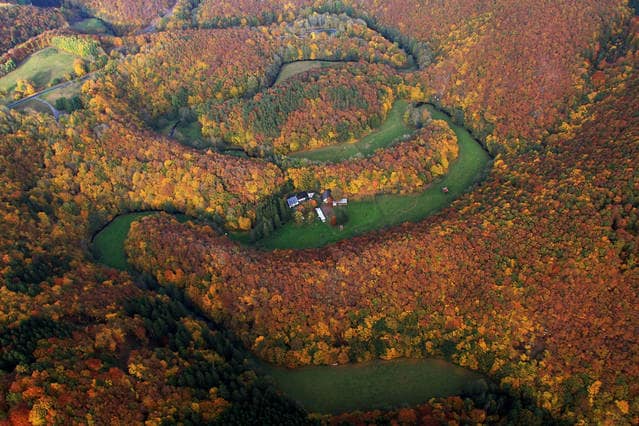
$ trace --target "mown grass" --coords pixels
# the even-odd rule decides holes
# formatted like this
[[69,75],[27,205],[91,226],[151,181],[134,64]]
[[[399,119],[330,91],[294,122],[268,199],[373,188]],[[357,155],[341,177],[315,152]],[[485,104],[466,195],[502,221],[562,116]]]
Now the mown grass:
[[49,107],[43,103],[38,101],[37,99],[30,99],[30,100],[22,104],[15,108],[18,111],[24,112],[28,113],[33,112],[44,114],[53,115],[53,113]]
[[298,368],[293,370],[269,366],[265,367],[267,373],[273,377],[278,387],[290,398],[296,401],[310,412],[332,414],[358,410],[389,409],[407,405],[412,406],[425,402],[431,398],[458,395],[482,377],[477,374],[444,361],[432,359],[411,360],[407,359],[389,360],[339,366],[317,366]]
[[0,90],[9,93],[4,101],[9,102],[13,100],[13,93],[16,88],[18,80],[27,80],[31,82],[36,90],[40,90],[49,86],[57,78],[62,80],[65,74],[71,74],[73,71],[73,63],[76,58],[73,54],[60,51],[56,48],[48,47],[37,52],[32,55],[13,71],[0,79]]
[[[201,125],[197,120],[192,122],[184,123],[183,122],[179,123],[174,132],[173,138],[183,145],[198,149],[202,149],[212,147],[212,143],[202,136]],[[175,124],[175,120],[173,121],[167,121],[165,125],[158,129],[158,132],[164,136],[169,137]]]
[[[97,260],[101,263],[114,268],[122,270],[130,270],[126,257],[124,246],[129,231],[132,223],[150,215],[158,214],[158,211],[144,211],[124,214],[116,217],[103,229],[94,236],[93,243],[93,252]],[[190,219],[185,214],[172,214],[179,222],[184,223]]]
[[59,88],[43,94],[39,97],[47,101],[55,106],[56,100],[62,98],[71,98],[77,95],[81,95],[81,89],[85,81],[75,81],[67,86]]
[[77,32],[85,34],[112,34],[112,31],[106,26],[102,20],[95,18],[88,18],[83,20],[76,22],[71,25],[71,29]]
[[283,65],[274,84],[279,84],[285,81],[298,74],[314,69],[320,68],[327,63],[324,61],[298,61]]
[[343,161],[358,154],[366,156],[371,155],[376,149],[387,147],[391,145],[399,138],[414,131],[404,122],[403,117],[408,106],[408,102],[404,100],[397,100],[389,112],[383,124],[372,132],[356,142],[333,145],[313,150],[296,152],[289,155],[289,157],[322,162],[334,162]]
[[[422,193],[411,195],[381,195],[369,200],[350,201],[347,208],[348,221],[341,230],[318,221],[311,224],[301,225],[289,223],[280,228],[268,237],[258,241],[256,246],[267,249],[295,249],[319,247],[371,231],[400,224],[406,222],[416,222],[444,208],[478,182],[485,173],[490,163],[490,156],[474,138],[463,127],[453,124],[447,115],[429,107],[433,119],[446,120],[457,136],[460,149],[458,159],[451,163],[447,174],[433,183]],[[441,189],[448,186],[449,191],[446,195]]]
[[126,239],[132,223],[146,216],[153,214],[153,212],[139,212],[118,216],[106,227],[96,235],[93,241],[93,248],[96,257],[99,262],[117,269],[123,270],[127,270],[128,268],[124,247],[124,243]]

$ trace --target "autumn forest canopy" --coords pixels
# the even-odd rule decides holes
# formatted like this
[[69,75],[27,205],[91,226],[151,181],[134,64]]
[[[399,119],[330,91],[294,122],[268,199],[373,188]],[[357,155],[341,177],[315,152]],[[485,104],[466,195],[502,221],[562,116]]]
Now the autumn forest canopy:
[[[220,424],[531,424],[639,425],[639,21],[636,1],[328,0],[67,0],[0,3],[0,424]],[[382,391],[406,396],[401,403],[358,402],[358,409],[312,410],[303,391],[283,391],[288,372],[312,372],[315,365],[340,371],[392,371]],[[454,390],[423,396],[400,372],[399,361],[437,360],[445,371],[465,371]],[[363,395],[375,395],[373,380],[361,374],[354,380]],[[332,397],[350,401],[358,391]]]

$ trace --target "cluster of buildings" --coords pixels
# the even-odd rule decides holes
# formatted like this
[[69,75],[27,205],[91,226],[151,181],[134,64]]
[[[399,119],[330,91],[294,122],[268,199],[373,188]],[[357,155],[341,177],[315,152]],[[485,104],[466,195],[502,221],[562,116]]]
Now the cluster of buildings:
[[348,198],[342,198],[338,200],[334,200],[331,189],[326,189],[321,194],[314,192],[302,191],[288,197],[286,201],[289,208],[295,209],[304,204],[313,200],[317,200],[318,202],[315,211],[318,217],[322,222],[326,223],[328,218],[333,217],[333,208],[340,206],[344,206],[348,205]]

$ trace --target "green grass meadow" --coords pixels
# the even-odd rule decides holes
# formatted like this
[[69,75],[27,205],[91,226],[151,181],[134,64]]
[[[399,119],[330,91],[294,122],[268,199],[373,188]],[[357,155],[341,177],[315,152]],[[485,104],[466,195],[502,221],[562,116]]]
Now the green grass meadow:
[[89,18],[76,22],[71,25],[71,29],[79,33],[86,34],[107,34],[112,35],[112,31],[108,28],[102,20],[95,18]]
[[124,248],[124,244],[132,223],[146,216],[154,214],[154,212],[141,212],[122,215],[117,217],[105,228],[96,235],[93,241],[93,248],[96,258],[102,263],[117,269],[123,270],[127,270],[128,266]]
[[[211,142],[204,138],[201,131],[201,124],[197,121],[196,121],[186,123],[180,122],[176,128],[173,137],[177,141],[182,144],[197,149],[204,149],[212,146]],[[157,131],[164,136],[169,137],[175,124],[175,120],[171,121],[168,121]]]
[[[460,150],[458,159],[451,163],[447,174],[433,183],[422,193],[410,195],[381,195],[369,200],[350,201],[347,208],[348,221],[341,230],[318,221],[311,224],[301,225],[289,223],[275,231],[272,235],[257,242],[256,246],[267,249],[294,249],[319,247],[371,231],[396,225],[406,222],[416,222],[440,210],[464,193],[482,177],[490,163],[490,156],[474,138],[462,127],[453,123],[447,115],[428,106],[433,119],[446,120],[457,136]],[[448,186],[449,191],[446,195],[441,189]]]
[[313,366],[294,369],[266,366],[266,373],[272,377],[279,388],[290,398],[297,402],[310,412],[326,414],[335,414],[357,410],[390,409],[408,405],[413,406],[427,401],[431,398],[458,395],[471,384],[481,379],[480,375],[441,360],[429,359],[399,359],[390,361],[377,361],[339,366]]
[[[99,262],[111,267],[122,270],[129,270],[130,268],[127,261],[124,246],[125,242],[132,223],[150,215],[158,214],[158,211],[145,211],[143,212],[126,213],[116,217],[103,229],[96,234],[93,240],[93,252]],[[184,223],[190,219],[184,214],[172,214],[179,222]]]
[[76,56],[69,53],[63,52],[55,48],[49,47],[36,52],[32,55],[21,64],[13,71],[0,79],[0,90],[8,92],[9,96],[4,100],[7,102],[13,100],[11,96],[16,87],[18,80],[28,80],[33,84],[36,90],[40,90],[45,88],[51,84],[56,78],[62,79],[65,74],[73,72],[73,64]]
[[366,156],[373,154],[378,149],[387,147],[393,144],[397,139],[406,134],[411,134],[414,130],[405,123],[403,119],[404,114],[408,106],[408,102],[404,100],[397,100],[389,112],[383,124],[372,132],[356,142],[333,145],[313,150],[296,152],[289,155],[292,158],[304,159],[321,162],[336,162],[346,160],[358,154]]
[[322,66],[331,65],[325,61],[308,61],[299,61],[290,63],[283,65],[274,84],[279,84],[285,81],[298,74],[314,69],[321,68]]

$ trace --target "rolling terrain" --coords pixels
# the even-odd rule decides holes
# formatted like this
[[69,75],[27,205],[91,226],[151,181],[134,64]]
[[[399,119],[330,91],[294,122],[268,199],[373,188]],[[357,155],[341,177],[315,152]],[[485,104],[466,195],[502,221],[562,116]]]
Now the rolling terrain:
[[[277,1],[263,0],[115,2],[74,0],[66,4],[0,5],[0,87],[6,105],[0,107],[0,425],[47,424],[530,424],[637,425],[639,421],[639,23],[634,2],[619,0],[514,1],[510,0]],[[44,103],[47,99],[61,109],[54,118]],[[43,88],[45,92],[20,104],[20,100]]]

